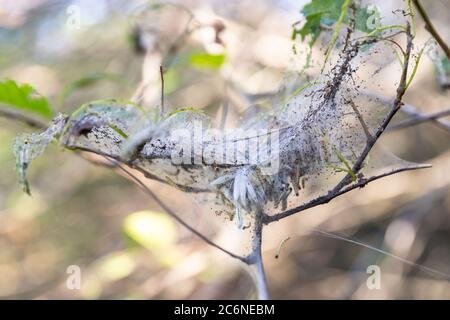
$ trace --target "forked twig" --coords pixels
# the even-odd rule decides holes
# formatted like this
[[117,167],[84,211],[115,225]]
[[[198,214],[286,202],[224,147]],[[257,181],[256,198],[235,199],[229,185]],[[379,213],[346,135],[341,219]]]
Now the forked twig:
[[347,193],[355,189],[362,188],[371,182],[375,181],[388,176],[402,172],[423,169],[432,167],[431,165],[423,164],[425,165],[420,165],[398,168],[385,173],[373,176],[369,178],[361,179],[357,182],[346,187],[338,191],[332,190],[325,195],[315,198],[310,201],[299,206],[274,215],[264,215],[264,223],[269,224],[273,222],[278,221],[292,215],[320,205],[325,204],[329,202],[335,198]]
[[[316,198],[304,204],[283,212],[272,215],[264,215],[264,223],[267,224],[274,222],[313,207],[330,202],[333,199],[354,189],[363,187],[370,182],[392,174],[404,171],[424,168],[430,166],[426,165],[419,165],[412,167],[407,167],[396,169],[386,173],[368,178],[360,178],[356,183],[350,184],[352,181],[352,175],[349,173],[331,190],[325,195]],[[396,97],[389,112],[384,120],[379,126],[372,139],[367,139],[366,145],[361,154],[355,162],[352,168],[352,173],[359,173],[367,156],[381,135],[385,130],[395,115],[400,109],[402,105],[402,99],[406,91],[407,77],[409,62],[411,54],[413,37],[411,33],[410,23],[407,23],[406,30],[406,35],[407,39],[405,55],[404,55],[402,71],[397,91]]]

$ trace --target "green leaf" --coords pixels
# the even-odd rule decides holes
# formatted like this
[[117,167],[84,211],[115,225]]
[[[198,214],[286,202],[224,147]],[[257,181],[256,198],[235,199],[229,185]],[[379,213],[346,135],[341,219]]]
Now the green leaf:
[[425,46],[423,46],[421,50],[419,52],[416,58],[416,61],[410,76],[406,84],[405,89],[406,90],[408,89],[416,74],[420,61],[421,58],[424,52],[425,48]]
[[225,55],[223,54],[211,54],[203,52],[201,53],[194,53],[188,56],[188,64],[194,67],[201,69],[218,69],[224,64],[225,60]]
[[323,17],[323,21],[326,25],[330,25],[334,23],[339,18],[340,14],[340,10],[345,0],[312,0],[310,3],[305,5],[301,11],[303,15],[307,18],[307,17],[319,14]]
[[[313,0],[304,6],[301,11],[306,20],[306,21],[302,28],[293,30],[292,39],[295,40],[298,35],[301,36],[301,40],[303,41],[310,35],[309,45],[312,46],[320,35],[323,30],[323,26],[327,26],[329,27],[339,21],[339,18],[345,16],[343,23],[348,23],[348,17],[343,14],[342,9],[347,7],[343,6],[346,0]],[[375,21],[375,22],[379,20],[379,14],[375,7],[363,7],[356,5],[355,24],[356,29],[366,33],[372,30],[367,27],[367,22],[371,19]]]
[[18,85],[15,81],[11,80],[7,80],[0,83],[0,103],[14,109],[18,109],[21,111],[25,111],[33,113],[45,118],[49,119],[53,116],[53,112],[46,98],[38,94],[32,86],[28,84]]
[[322,24],[330,26],[338,20],[340,13],[342,5],[345,0],[313,0],[302,8],[301,12],[306,19],[304,26],[300,29],[294,31],[293,36],[294,41],[297,35],[300,35],[303,42],[308,35],[311,37],[308,45],[312,46],[319,36],[322,31]]
[[321,31],[321,18],[322,14],[320,13],[316,13],[318,14],[311,15],[307,17],[307,20],[304,26],[299,30],[294,31],[294,33],[292,39],[295,40],[298,33],[301,37],[301,40],[304,41],[307,36],[310,35],[311,37],[310,42],[309,40],[309,45],[312,46],[320,35]]
[[335,167],[336,170],[341,171],[347,172],[351,177],[353,182],[357,180],[357,177],[350,164],[343,154],[334,146],[331,147],[341,163],[344,164],[345,168]]
[[142,125],[146,125],[153,118],[153,114],[148,113],[140,106],[132,102],[118,99],[106,99],[93,101],[84,104],[74,112],[71,115],[61,135],[60,142],[63,145],[72,139],[72,143],[79,140],[79,135],[80,130],[90,130],[95,127],[107,126],[114,131],[116,136],[106,144],[107,139],[105,138],[100,151],[109,154],[117,147],[117,141],[125,141],[135,132],[133,131]]
[[361,7],[357,8],[355,16],[355,27],[356,29],[365,33],[368,33],[381,26],[380,22],[381,18],[380,12],[378,11],[377,7],[373,6],[368,6],[366,7]]

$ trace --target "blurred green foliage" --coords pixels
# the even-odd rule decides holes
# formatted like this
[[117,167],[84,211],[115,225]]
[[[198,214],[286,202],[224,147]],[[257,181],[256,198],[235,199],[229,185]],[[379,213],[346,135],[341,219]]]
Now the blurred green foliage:
[[177,237],[176,234],[176,229],[173,220],[165,214],[153,211],[150,211],[141,211],[129,214],[125,219],[123,226],[125,235],[136,242],[138,244],[150,250],[165,248],[175,243]]
[[203,52],[201,53],[194,53],[188,56],[188,64],[196,68],[203,69],[219,69],[224,63],[226,58],[224,54],[211,54]]
[[11,80],[7,80],[0,83],[0,103],[12,108],[33,113],[46,118],[52,118],[53,112],[47,99],[37,93],[35,89],[29,84],[18,85],[15,81]]

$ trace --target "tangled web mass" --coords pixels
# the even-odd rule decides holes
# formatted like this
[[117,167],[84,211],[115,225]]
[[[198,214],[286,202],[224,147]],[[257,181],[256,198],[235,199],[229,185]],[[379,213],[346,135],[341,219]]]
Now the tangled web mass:
[[[342,54],[332,68],[312,82],[304,83],[301,90],[273,110],[231,131],[214,130],[210,120],[204,113],[191,109],[181,109],[161,116],[158,110],[146,110],[132,103],[116,100],[95,101],[84,105],[70,116],[57,115],[48,129],[41,133],[23,134],[15,139],[14,148],[20,181],[28,193],[29,188],[26,176],[26,170],[30,162],[42,153],[46,146],[54,139],[62,146],[69,149],[90,151],[112,158],[144,173],[146,177],[166,183],[183,191],[196,193],[205,192],[214,194],[214,205],[218,207],[241,227],[254,215],[263,211],[268,214],[299,204],[308,196],[347,174],[351,174],[358,178],[350,169],[366,145],[368,135],[373,134],[386,116],[387,107],[367,97],[360,91],[364,84],[358,75],[357,65],[361,60],[355,61],[361,48],[354,44]],[[366,56],[380,51],[379,43],[366,48]]]

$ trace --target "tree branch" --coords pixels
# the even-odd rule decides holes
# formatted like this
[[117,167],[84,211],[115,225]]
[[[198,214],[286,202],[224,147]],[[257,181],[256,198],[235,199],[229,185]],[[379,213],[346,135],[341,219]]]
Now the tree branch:
[[437,31],[431,21],[427,13],[419,0],[412,0],[419,13],[423,19],[425,23],[425,28],[433,37],[437,42],[439,45],[443,50],[449,60],[450,60],[450,49],[449,47],[442,38]]
[[229,255],[231,257],[239,260],[245,263],[248,263],[248,259],[233,253],[222,247],[217,244],[205,236],[187,223],[180,217],[170,208],[148,187],[138,178],[131,172],[124,167],[118,162],[109,157],[104,157],[110,162],[114,164],[134,181],[142,191],[152,198],[153,198],[156,203],[163,209],[173,218],[191,232],[210,245]]
[[[363,151],[354,164],[352,168],[353,173],[359,173],[367,156],[381,135],[385,130],[402,105],[402,99],[406,91],[408,69],[412,48],[412,42],[413,38],[411,31],[410,25],[408,22],[406,29],[406,50],[404,55],[402,72],[397,90],[396,98],[395,98],[390,111],[373,136],[368,137],[366,145]],[[294,214],[321,204],[327,203],[333,199],[356,188],[364,187],[368,183],[382,177],[406,170],[411,170],[411,167],[406,167],[377,176],[369,178],[360,178],[358,182],[348,186],[352,181],[353,175],[349,173],[331,190],[325,195],[314,199],[307,203],[292,209],[273,215],[274,216],[265,215],[263,223],[268,224]],[[417,166],[412,169],[417,169],[424,166]]]
[[366,123],[363,118],[363,117],[359,111],[358,108],[355,103],[352,100],[348,101],[348,102],[352,108],[356,115],[363,129],[367,139],[370,140],[374,139],[373,138]]
[[43,129],[47,127],[46,123],[28,114],[24,113],[15,112],[4,108],[0,108],[0,116],[11,119],[16,120],[17,120],[30,126],[31,127],[39,129]]
[[273,215],[264,215],[264,224],[269,224],[273,222],[278,221],[292,215],[320,205],[325,204],[338,197],[355,189],[362,188],[371,182],[395,174],[406,171],[410,171],[415,170],[429,168],[432,166],[425,164],[424,165],[420,165],[405,167],[394,169],[388,172],[370,177],[371,178],[361,179],[357,182],[342,189],[337,191],[333,189],[325,195],[316,198],[302,205],[280,213]]
[[[411,119],[407,119],[405,120],[389,126],[386,131],[392,131],[409,127],[417,125],[426,122],[434,120],[436,120],[442,117],[449,116],[450,114],[450,109],[445,109],[447,110],[444,110],[428,114],[419,114]],[[448,123],[448,125],[446,120],[443,124],[441,123],[442,126],[447,129],[450,130],[450,123]],[[436,122],[439,123],[441,122]]]
[[[407,103],[403,103],[403,107],[399,111],[414,118],[420,118],[428,116],[424,113],[418,111],[416,107],[412,105]],[[445,120],[438,117],[430,117],[428,120],[433,124],[443,129],[450,131],[450,121]],[[393,101],[384,97],[379,96],[368,92],[364,92],[363,94],[368,97],[375,99],[380,102],[387,105],[393,103]],[[386,131],[390,131],[390,125]]]
[[262,246],[263,220],[264,216],[262,212],[257,212],[255,217],[254,224],[254,233],[252,241],[252,250],[251,254],[247,257],[247,262],[253,270],[254,281],[256,286],[258,298],[260,300],[265,300],[269,299],[269,295],[267,286],[267,282],[264,267],[262,256]]

